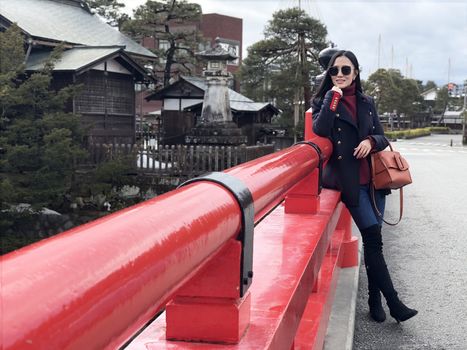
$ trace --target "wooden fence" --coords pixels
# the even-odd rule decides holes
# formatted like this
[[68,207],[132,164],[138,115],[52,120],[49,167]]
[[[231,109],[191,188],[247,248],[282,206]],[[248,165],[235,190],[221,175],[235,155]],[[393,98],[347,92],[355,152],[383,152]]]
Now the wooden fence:
[[221,171],[239,164],[274,152],[274,145],[243,146],[195,146],[177,145],[156,147],[121,144],[93,144],[89,150],[92,156],[92,163],[97,164],[122,157],[128,157],[139,173],[167,176],[193,177],[212,171]]

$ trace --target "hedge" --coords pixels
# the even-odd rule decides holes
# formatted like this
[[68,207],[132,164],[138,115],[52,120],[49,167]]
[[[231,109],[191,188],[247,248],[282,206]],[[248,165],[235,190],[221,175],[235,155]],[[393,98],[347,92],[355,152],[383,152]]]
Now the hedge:
[[449,127],[428,127],[424,128],[411,129],[396,131],[386,131],[385,133],[386,137],[393,140],[396,139],[410,139],[418,137],[427,136],[431,135],[433,132],[438,134],[443,133],[449,133]]

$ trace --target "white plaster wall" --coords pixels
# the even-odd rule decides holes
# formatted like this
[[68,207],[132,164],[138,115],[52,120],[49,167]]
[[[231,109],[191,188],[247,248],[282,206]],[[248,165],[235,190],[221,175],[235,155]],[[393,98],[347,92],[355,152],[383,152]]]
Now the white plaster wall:
[[[164,99],[164,110],[174,110],[178,111],[180,106],[180,100],[178,99]],[[186,107],[187,107],[203,102],[203,100],[201,99],[182,99],[181,104],[181,110],[182,110]]]
[[[130,72],[116,61],[112,59],[105,62],[107,62],[107,71],[116,73],[125,74],[131,75],[131,72]],[[102,62],[102,63],[92,68],[95,70],[104,71],[104,62]]]

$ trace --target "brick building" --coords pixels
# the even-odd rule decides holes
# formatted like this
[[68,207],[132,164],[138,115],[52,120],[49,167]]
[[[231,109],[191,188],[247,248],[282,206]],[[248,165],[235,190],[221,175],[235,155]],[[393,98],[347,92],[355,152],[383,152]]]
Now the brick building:
[[212,48],[217,40],[225,50],[232,52],[239,57],[236,61],[228,63],[228,72],[235,73],[239,68],[242,61],[243,37],[243,20],[239,18],[214,13],[203,15],[201,20],[200,29],[204,37],[210,44]]

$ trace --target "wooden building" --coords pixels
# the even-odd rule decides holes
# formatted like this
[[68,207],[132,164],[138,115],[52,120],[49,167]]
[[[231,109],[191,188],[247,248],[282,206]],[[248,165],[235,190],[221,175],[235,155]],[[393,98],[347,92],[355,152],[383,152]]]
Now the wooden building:
[[23,32],[27,49],[26,60],[26,71],[32,73],[42,69],[53,49],[60,43],[64,43],[65,50],[60,58],[55,64],[53,72],[53,88],[58,89],[71,84],[81,84],[82,92],[68,106],[68,111],[81,114],[83,123],[89,127],[89,138],[91,142],[102,143],[133,143],[135,139],[135,83],[149,83],[150,79],[144,68],[139,62],[157,59],[154,54],[107,24],[91,11],[83,0],[24,0],[18,1],[0,0],[0,31],[7,28],[15,22]]

